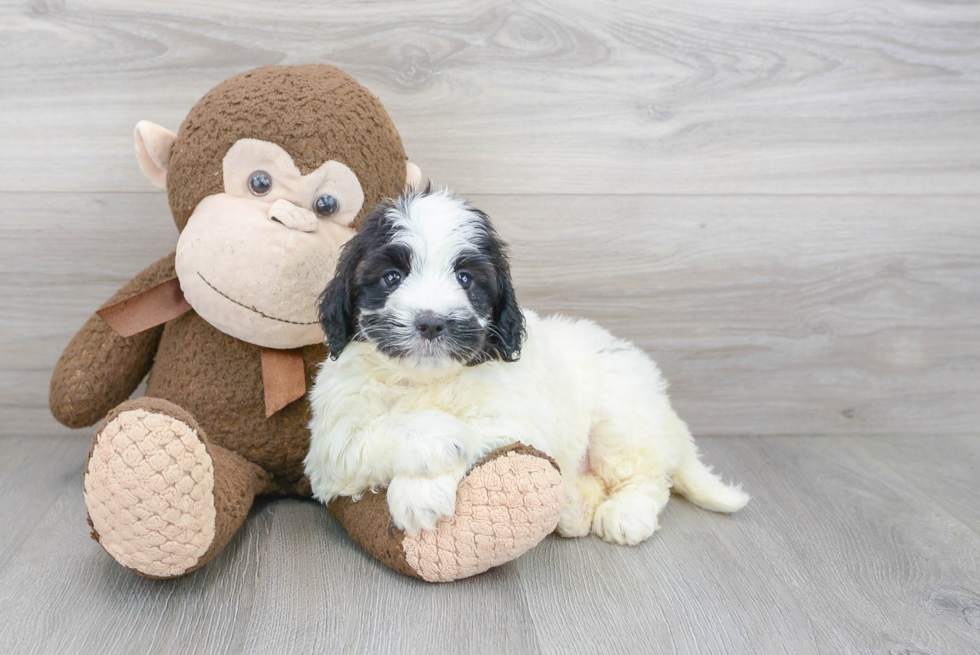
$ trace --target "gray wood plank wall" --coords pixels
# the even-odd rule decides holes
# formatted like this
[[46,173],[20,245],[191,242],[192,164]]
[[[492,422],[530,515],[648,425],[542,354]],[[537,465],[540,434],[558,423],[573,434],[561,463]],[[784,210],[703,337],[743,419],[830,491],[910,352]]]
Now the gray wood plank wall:
[[150,192],[132,156],[132,125],[145,117],[175,130],[191,105],[215,83],[252,66],[327,61],[354,74],[383,100],[400,129],[409,155],[436,182],[452,186],[490,212],[514,247],[519,295],[528,307],[592,317],[651,351],[671,380],[678,409],[699,435],[931,435],[974,433],[980,413],[980,14],[977,3],[856,1],[536,2],[299,3],[6,0],[0,4],[0,393],[4,434],[50,434],[62,431],[46,413],[47,378],[60,350],[97,304],[149,262],[173,248],[175,234],[163,196]]
[[[980,604],[980,444],[980,3],[909,0],[478,1],[326,2],[143,0],[0,0],[0,500],[0,653],[480,652],[495,653],[977,653]],[[513,248],[520,299],[530,308],[592,317],[653,353],[672,382],[674,403],[700,436],[702,452],[728,478],[745,483],[754,501],[732,518],[708,513],[678,499],[667,505],[657,536],[635,549],[553,537],[520,559],[477,578],[438,587],[398,576],[364,554],[317,503],[259,500],[243,530],[216,560],[191,576],[163,584],[123,570],[86,536],[80,478],[91,431],[68,434],[47,413],[47,380],[61,349],[98,304],[145,265],[173,249],[176,237],[164,195],[150,191],[132,156],[132,125],[147,118],[175,130],[192,104],[215,83],[255,65],[333,63],[357,77],[382,99],[400,129],[409,155],[434,181],[454,187],[492,215]]]

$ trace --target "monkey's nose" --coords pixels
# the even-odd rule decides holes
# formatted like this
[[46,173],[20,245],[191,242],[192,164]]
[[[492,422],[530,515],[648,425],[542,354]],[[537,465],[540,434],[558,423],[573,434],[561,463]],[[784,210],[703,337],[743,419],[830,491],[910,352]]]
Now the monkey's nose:
[[313,212],[302,208],[284,199],[277,199],[270,208],[268,215],[271,220],[278,222],[291,229],[306,232],[314,232],[317,228],[318,224],[317,219]]
[[426,311],[421,313],[415,321],[415,326],[421,337],[428,340],[433,340],[439,337],[445,331],[447,323],[445,319],[437,315],[433,312]]

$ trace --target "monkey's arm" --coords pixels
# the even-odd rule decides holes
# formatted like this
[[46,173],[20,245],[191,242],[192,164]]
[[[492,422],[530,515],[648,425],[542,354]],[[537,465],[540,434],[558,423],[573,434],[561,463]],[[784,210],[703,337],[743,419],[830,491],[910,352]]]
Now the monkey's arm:
[[[109,410],[128,398],[149,371],[164,328],[160,325],[129,337],[118,336],[100,316],[94,314],[69,343],[55,367],[50,386],[49,403],[52,414],[61,423],[69,427],[78,428],[92,425],[105,416]],[[143,271],[118,291],[103,306],[109,305],[139,293],[175,276],[174,260],[175,254],[171,253]]]

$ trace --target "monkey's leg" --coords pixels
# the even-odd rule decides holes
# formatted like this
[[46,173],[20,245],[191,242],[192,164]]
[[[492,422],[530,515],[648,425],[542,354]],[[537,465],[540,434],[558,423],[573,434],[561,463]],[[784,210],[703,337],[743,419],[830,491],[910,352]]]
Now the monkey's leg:
[[367,494],[358,501],[341,497],[330,504],[330,510],[358,543],[384,564],[401,573],[431,582],[446,582],[472,576],[515,559],[536,545],[556,528],[565,499],[562,479],[556,464],[541,452],[520,443],[496,450],[473,467],[458,487],[455,516],[441,520],[434,531],[422,531],[417,538],[406,535],[391,523],[385,493]]
[[189,412],[170,402],[155,398],[142,398],[123,403],[110,412],[94,438],[84,477],[84,493],[94,537],[117,562],[141,575],[154,578],[174,578],[202,567],[228,543],[248,514],[255,495],[264,488],[269,476],[260,468],[228,450],[212,444]]

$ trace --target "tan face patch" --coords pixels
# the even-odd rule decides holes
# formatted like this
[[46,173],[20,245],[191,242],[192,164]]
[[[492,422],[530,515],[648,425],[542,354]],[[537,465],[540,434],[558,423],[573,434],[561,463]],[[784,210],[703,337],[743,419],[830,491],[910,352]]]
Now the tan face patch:
[[[195,208],[177,243],[176,270],[184,296],[199,315],[222,332],[255,345],[280,349],[294,348],[321,342],[324,336],[317,320],[316,300],[333,275],[339,248],[355,234],[349,224],[360,211],[365,198],[355,175],[342,163],[329,160],[308,175],[302,175],[288,154],[278,145],[254,139],[241,139],[228,152],[223,163],[225,192],[206,197]],[[331,196],[335,212],[317,215],[315,202],[323,196]]]
[[247,71],[223,82],[207,93],[190,111],[180,128],[166,175],[168,195],[175,222],[180,231],[203,198],[228,190],[223,187],[222,160],[237,142],[244,139],[254,139],[276,144],[289,153],[301,172],[310,174],[329,160],[341,162],[354,172],[365,195],[365,208],[385,197],[395,197],[404,186],[406,178],[406,156],[396,129],[380,101],[368,90],[344,72],[323,63],[299,66],[267,66]]
[[[288,153],[279,145],[262,140],[246,138],[238,141],[230,148],[223,160],[224,192],[230,196],[255,200],[270,205],[281,199],[286,200],[297,207],[315,213],[315,202],[319,197],[327,195],[337,199],[339,206],[335,213],[321,217],[343,226],[350,226],[364,204],[364,194],[357,177],[344,163],[329,160],[307,175],[303,175]],[[249,181],[253,173],[265,172],[271,182],[271,187],[263,196],[256,195],[249,187]]]

